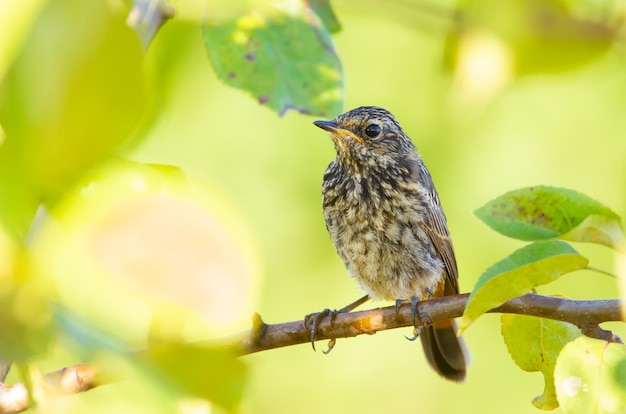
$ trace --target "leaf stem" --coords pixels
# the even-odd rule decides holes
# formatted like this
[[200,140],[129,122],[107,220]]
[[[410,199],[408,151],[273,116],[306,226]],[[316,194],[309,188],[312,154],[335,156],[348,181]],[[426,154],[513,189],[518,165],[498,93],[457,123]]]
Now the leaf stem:
[[587,266],[587,269],[593,271],[594,271],[619,280],[620,278],[619,276],[615,274],[608,271],[590,266]]

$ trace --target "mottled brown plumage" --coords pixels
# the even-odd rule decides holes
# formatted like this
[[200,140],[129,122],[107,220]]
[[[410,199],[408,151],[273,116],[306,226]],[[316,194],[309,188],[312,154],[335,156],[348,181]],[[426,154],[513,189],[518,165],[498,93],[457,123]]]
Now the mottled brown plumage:
[[[339,116],[331,121],[315,121],[315,125],[329,132],[335,145],[337,155],[326,171],[323,182],[323,210],[327,228],[337,252],[351,274],[372,299],[394,300],[425,299],[458,293],[458,271],[444,213],[430,175],[412,142],[389,111],[376,107],[360,107]],[[425,328],[420,336],[426,356],[431,366],[444,377],[459,382],[464,380],[469,356],[461,339],[456,337],[456,326],[453,321],[444,321]]]

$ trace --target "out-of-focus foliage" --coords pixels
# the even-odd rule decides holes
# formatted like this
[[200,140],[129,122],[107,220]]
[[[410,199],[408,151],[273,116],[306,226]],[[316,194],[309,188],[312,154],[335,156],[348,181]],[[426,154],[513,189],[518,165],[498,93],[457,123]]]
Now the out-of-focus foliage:
[[27,261],[23,257],[24,253],[17,243],[0,227],[0,282],[0,324],[3,328],[2,340],[0,340],[0,355],[5,359],[22,361],[47,352],[54,333],[54,324],[52,316],[48,310],[49,299],[54,298],[54,291],[49,283],[35,278],[30,271]]
[[[546,377],[546,393],[535,403],[543,409],[555,406],[549,378],[558,346],[574,339],[560,324],[539,347],[525,341],[553,322],[507,316],[501,326],[510,355],[499,343],[498,323],[483,310],[535,286],[543,292],[591,299],[617,295],[614,282],[582,271],[560,278],[562,273],[586,266],[587,259],[597,267],[610,269],[614,256],[594,244],[623,245],[618,215],[609,209],[585,214],[587,196],[552,191],[534,210],[566,224],[544,237],[594,242],[570,247],[562,242],[546,241],[520,248],[518,241],[499,238],[471,216],[471,211],[501,193],[539,183],[574,188],[626,214],[624,177],[626,84],[622,39],[624,1],[516,0],[345,2],[285,0],[280,1],[170,0],[175,12],[144,51],[126,19],[134,1],[0,1],[0,315],[0,357],[10,357],[47,372],[75,362],[93,361],[124,381],[65,398],[41,401],[45,412],[204,412],[221,408],[250,412],[376,412],[399,411],[416,403],[423,412],[528,412],[528,395],[536,394],[537,382],[514,367],[541,371]],[[450,225],[461,273],[461,291],[468,291],[485,268],[496,273],[475,285],[473,325],[464,334],[475,357],[464,387],[436,380],[415,346],[394,332],[342,342],[326,358],[303,346],[256,355],[239,361],[215,348],[186,345],[189,341],[208,338],[248,327],[247,315],[257,310],[269,321],[292,320],[324,307],[339,307],[361,295],[334,253],[323,225],[319,203],[322,172],[334,155],[331,143],[301,113],[335,115],[348,108],[371,103],[391,109],[417,144],[435,180]],[[565,412],[586,406],[583,397],[622,404],[612,397],[621,385],[589,396],[573,393],[578,383],[595,387],[594,379],[570,380],[579,368],[564,351],[556,367],[556,393]],[[539,217],[515,215],[513,237],[534,241],[526,225]],[[504,234],[502,220],[491,209],[480,216]],[[614,384],[622,384],[620,365],[607,358],[601,367],[615,367]],[[505,196],[504,213],[520,206]],[[150,349],[138,359],[126,352],[138,349]],[[619,355],[624,347],[613,343],[606,348]],[[490,264],[507,255],[518,260]]]
[[[615,41],[619,28],[618,16],[611,16],[615,2],[579,2],[564,0],[514,0],[507,2],[495,0],[464,0],[460,2],[459,28],[451,33],[447,51],[453,61],[463,55],[465,48],[472,47],[473,36],[477,33],[483,33],[497,41],[512,61],[512,70],[518,75],[530,75],[540,73],[556,73],[571,70],[592,61],[608,51]],[[455,64],[464,63],[456,60]]]
[[[200,315],[214,330],[247,320],[251,313],[255,287],[253,259],[242,233],[238,235],[236,217],[186,178],[176,168],[117,161],[89,175],[80,191],[67,196],[66,200],[55,209],[55,219],[42,227],[32,247],[35,257],[35,270],[43,278],[53,279],[59,290],[60,302],[77,313],[98,321],[101,327],[107,326],[119,338],[129,338],[128,309],[135,309],[132,313],[138,317],[150,309],[137,296],[146,296],[157,302],[178,303]],[[170,318],[182,311],[168,307],[151,318],[167,314]],[[173,321],[184,325],[190,316],[184,312]],[[152,328],[158,328],[160,321],[152,320]],[[101,296],[101,300],[94,300],[93,294]]]
[[[248,322],[258,289],[256,255],[235,207],[174,167],[125,161],[117,155],[131,142],[138,143],[145,138],[145,124],[135,132],[145,112],[148,83],[144,79],[144,53],[135,32],[125,23],[125,16],[104,2],[48,1],[19,12],[11,8],[12,16],[21,20],[10,26],[17,39],[12,43],[0,36],[13,53],[3,53],[0,89],[0,120],[4,138],[0,151],[0,254],[3,258],[0,273],[0,320],[3,332],[0,342],[0,355],[23,365],[52,353],[63,342],[77,357],[100,363],[110,357],[125,365],[126,377],[140,377],[145,393],[159,395],[169,403],[153,404],[154,398],[129,400],[117,394],[130,411],[171,412],[182,397],[202,397],[229,409],[235,409],[241,398],[246,371],[244,364],[214,346],[190,347],[183,343],[226,333]],[[149,346],[149,350],[138,364],[129,352]],[[35,394],[46,395],[46,388],[35,377],[31,383]],[[46,411],[67,411],[68,407],[52,402]],[[69,411],[84,412],[79,402]],[[111,399],[101,407],[115,406]],[[34,370],[21,370],[26,376]],[[112,378],[121,373],[111,370]]]
[[246,370],[244,363],[225,350],[212,348],[206,346],[190,344],[176,344],[172,345],[151,347],[146,356],[148,364],[153,364],[163,372],[166,379],[172,381],[172,388],[181,388],[184,395],[190,395],[207,399],[225,408],[232,410],[238,406],[242,397],[244,381]]
[[[29,35],[3,81],[0,99],[0,122],[8,138],[0,150],[0,201],[3,206],[0,215],[8,229],[23,235],[38,203],[43,199],[49,202],[54,201],[64,193],[85,170],[110,156],[115,149],[125,141],[141,114],[143,104],[142,53],[137,37],[102,1],[86,2],[78,0],[49,2],[32,26]],[[68,30],[55,30],[62,25],[68,26]]]
[[46,2],[45,0],[40,1],[18,2],[6,1],[2,3],[0,17],[0,27],[5,28],[4,33],[12,36],[3,36],[0,40],[0,79],[3,79],[8,69],[10,68],[24,41],[34,20]]
[[516,0],[505,2],[494,0],[464,0],[459,2],[456,27],[448,33],[445,54],[447,67],[454,72],[458,84],[463,90],[463,94],[475,99],[482,95],[492,97],[514,78],[548,74],[555,75],[578,69],[602,57],[614,47],[620,35],[621,21],[620,13],[621,1],[606,2],[559,0]]

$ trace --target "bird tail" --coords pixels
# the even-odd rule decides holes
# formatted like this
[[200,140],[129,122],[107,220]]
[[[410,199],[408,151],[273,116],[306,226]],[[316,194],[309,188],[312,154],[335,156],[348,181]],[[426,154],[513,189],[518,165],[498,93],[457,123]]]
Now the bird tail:
[[449,320],[436,323],[429,327],[421,330],[420,336],[426,358],[431,367],[440,375],[449,380],[460,383],[464,382],[466,375],[466,371],[470,362],[470,355],[464,340],[460,337],[457,337],[458,328],[454,320]]

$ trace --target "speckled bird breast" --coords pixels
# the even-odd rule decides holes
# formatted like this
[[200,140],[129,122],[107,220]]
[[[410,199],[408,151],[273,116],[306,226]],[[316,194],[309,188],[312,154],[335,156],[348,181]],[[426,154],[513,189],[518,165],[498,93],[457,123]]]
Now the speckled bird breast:
[[403,170],[401,166],[388,165],[384,171],[363,171],[359,174],[350,174],[336,158],[329,166],[324,176],[323,187],[323,211],[327,228],[337,252],[351,274],[365,291],[374,299],[410,299],[413,295],[424,299],[427,289],[434,293],[442,279],[443,263],[437,254],[433,245],[423,229],[426,197],[417,183],[411,181],[409,171]]

